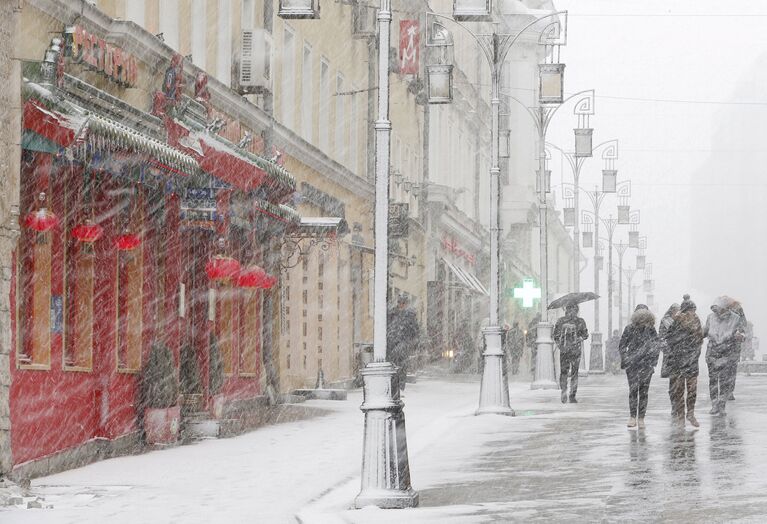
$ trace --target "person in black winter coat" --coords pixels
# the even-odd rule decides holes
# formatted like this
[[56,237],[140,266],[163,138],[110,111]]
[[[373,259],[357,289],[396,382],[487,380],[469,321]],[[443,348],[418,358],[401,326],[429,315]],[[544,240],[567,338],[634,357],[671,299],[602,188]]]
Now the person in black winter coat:
[[588,329],[584,320],[578,316],[579,309],[576,303],[566,306],[566,315],[558,320],[553,331],[553,338],[560,350],[560,378],[561,400],[563,404],[568,401],[567,382],[570,377],[570,383],[569,402],[577,403],[576,397],[578,386],[578,374],[583,342],[589,337]]
[[638,425],[640,429],[645,427],[644,417],[646,412],[650,382],[659,357],[659,341],[655,326],[655,317],[646,306],[639,304],[631,318],[631,323],[624,329],[619,346],[621,361],[621,368],[626,370],[629,388],[629,400],[630,416],[627,426],[632,429]]
[[408,364],[410,358],[414,352],[419,335],[420,329],[416,313],[409,305],[409,299],[406,294],[401,294],[398,298],[397,306],[388,312],[387,347],[387,355],[390,361],[396,366],[401,390],[405,390]]
[[[661,321],[660,336],[664,342],[663,347],[664,356],[660,377],[669,378],[669,395],[672,407],[672,416],[677,424],[684,424],[686,406],[686,417],[694,427],[700,427],[694,412],[697,396],[697,380],[699,372],[699,360],[703,338],[701,323],[696,312],[696,306],[690,299],[689,295],[685,295],[684,300],[676,315],[672,315],[670,326],[666,317]],[[687,395],[685,404],[685,390]]]

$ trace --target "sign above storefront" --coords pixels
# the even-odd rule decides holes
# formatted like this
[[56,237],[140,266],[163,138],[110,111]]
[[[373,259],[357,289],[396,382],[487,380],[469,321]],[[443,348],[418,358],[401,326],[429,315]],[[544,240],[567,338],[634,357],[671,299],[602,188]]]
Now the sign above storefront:
[[465,259],[468,264],[475,265],[476,263],[476,256],[472,254],[460,247],[456,241],[452,238],[445,236],[442,240],[441,245],[443,250],[456,256],[456,257]]
[[81,26],[69,26],[65,30],[67,56],[71,58],[73,62],[82,64],[89,69],[103,74],[111,80],[125,87],[136,87],[138,68],[136,59],[132,54],[128,53],[121,48],[108,43],[102,38],[88,32]]

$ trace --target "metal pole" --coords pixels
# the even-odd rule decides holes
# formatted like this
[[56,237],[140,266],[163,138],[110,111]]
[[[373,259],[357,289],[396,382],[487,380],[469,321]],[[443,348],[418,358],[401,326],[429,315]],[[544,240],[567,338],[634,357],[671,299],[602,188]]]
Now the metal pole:
[[[602,350],[602,335],[600,332],[600,315],[599,300],[594,300],[594,330],[592,334],[591,347],[591,351],[589,361],[589,373],[601,373],[605,371],[604,354]],[[599,297],[600,288],[599,275],[600,271],[597,262],[599,254],[599,236],[601,196],[600,192],[595,187],[593,202],[594,210],[594,291]],[[608,340],[611,333],[607,333]]]
[[392,126],[389,117],[389,60],[391,23],[392,17],[390,0],[381,0],[378,14],[379,38],[378,78],[379,92],[379,118],[375,123],[376,141],[374,317],[374,360],[362,372],[364,385],[362,410],[365,417],[361,489],[355,501],[356,508],[372,505],[382,508],[400,508],[418,506],[418,494],[411,487],[403,405],[400,396],[400,386],[395,368],[387,359],[388,225],[390,140]]
[[623,268],[623,258],[628,246],[628,245],[622,242],[618,242],[615,246],[619,256],[618,288],[618,328],[621,333],[624,326],[624,317],[623,290],[623,279],[624,275]]
[[[608,333],[612,334],[613,330],[613,267],[612,263],[613,259],[613,239],[614,227],[608,227]],[[612,214],[608,220],[612,221]]]
[[574,205],[575,221],[573,233],[573,292],[580,292],[580,224],[579,187],[579,179],[582,162],[580,158],[576,156],[575,160],[574,183]]
[[537,339],[536,370],[534,380],[531,385],[531,389],[558,389],[559,387],[555,379],[554,344],[552,337],[553,325],[549,322],[548,307],[548,252],[547,201],[545,171],[545,151],[546,117],[545,110],[542,106],[538,108],[539,156],[538,184],[539,192],[540,262],[541,295],[540,308],[541,319],[537,328]]
[[500,286],[499,273],[500,249],[500,227],[499,222],[500,194],[500,168],[499,145],[500,111],[500,71],[503,59],[499,55],[499,36],[493,33],[493,59],[491,65],[491,103],[492,115],[490,180],[491,184],[490,221],[490,299],[489,324],[483,331],[485,349],[484,354],[484,364],[477,415],[490,413],[508,415],[515,415],[510,406],[507,376],[502,341],[502,330],[499,325]]

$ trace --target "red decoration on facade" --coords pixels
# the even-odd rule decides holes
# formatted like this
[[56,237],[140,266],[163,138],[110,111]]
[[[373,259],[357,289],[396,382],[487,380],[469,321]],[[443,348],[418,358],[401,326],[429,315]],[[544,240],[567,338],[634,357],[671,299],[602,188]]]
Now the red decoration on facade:
[[115,244],[118,250],[123,251],[129,251],[134,249],[138,247],[141,243],[141,237],[136,234],[127,234],[127,233],[119,236],[116,241]]
[[208,87],[208,76],[205,72],[200,72],[196,75],[195,82],[195,89],[194,94],[195,100],[202,104],[206,109],[207,114],[210,115],[211,109],[210,99],[211,97]]
[[205,269],[210,280],[224,280],[236,277],[240,270],[240,263],[236,260],[230,257],[219,255],[217,255],[207,262]]
[[400,74],[417,75],[419,71],[420,45],[420,25],[418,20],[400,20],[400,27],[399,53],[400,63]]
[[27,215],[24,221],[24,226],[39,232],[45,232],[54,228],[58,223],[58,219],[55,214],[45,208],[42,208]]
[[72,229],[71,233],[74,238],[80,242],[92,243],[98,240],[103,235],[103,228],[97,224],[93,223],[90,219],[83,224],[78,225]]
[[443,249],[448,252],[453,254],[457,257],[465,259],[469,264],[474,265],[476,264],[476,256],[472,254],[460,247],[454,239],[444,236],[441,243]]
[[276,284],[278,280],[276,276],[269,275],[268,274],[262,283],[261,287],[265,289],[271,289]]
[[181,97],[184,85],[183,66],[184,57],[177,53],[172,56],[170,65],[166,70],[162,87],[162,90],[154,93],[152,107],[152,114],[159,116],[165,115],[169,110],[173,108]]
[[264,270],[258,266],[250,266],[239,272],[237,279],[237,286],[245,288],[258,288],[262,287],[268,277],[268,276]]

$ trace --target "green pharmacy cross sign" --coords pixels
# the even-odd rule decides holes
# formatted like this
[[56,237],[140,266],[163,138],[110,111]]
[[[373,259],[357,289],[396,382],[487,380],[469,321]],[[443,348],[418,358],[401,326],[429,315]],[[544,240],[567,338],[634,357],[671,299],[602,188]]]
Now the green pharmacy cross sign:
[[524,279],[522,288],[514,288],[513,293],[513,297],[516,299],[521,299],[523,308],[533,308],[535,300],[540,300],[542,296],[542,292],[540,288],[535,286],[534,279]]

